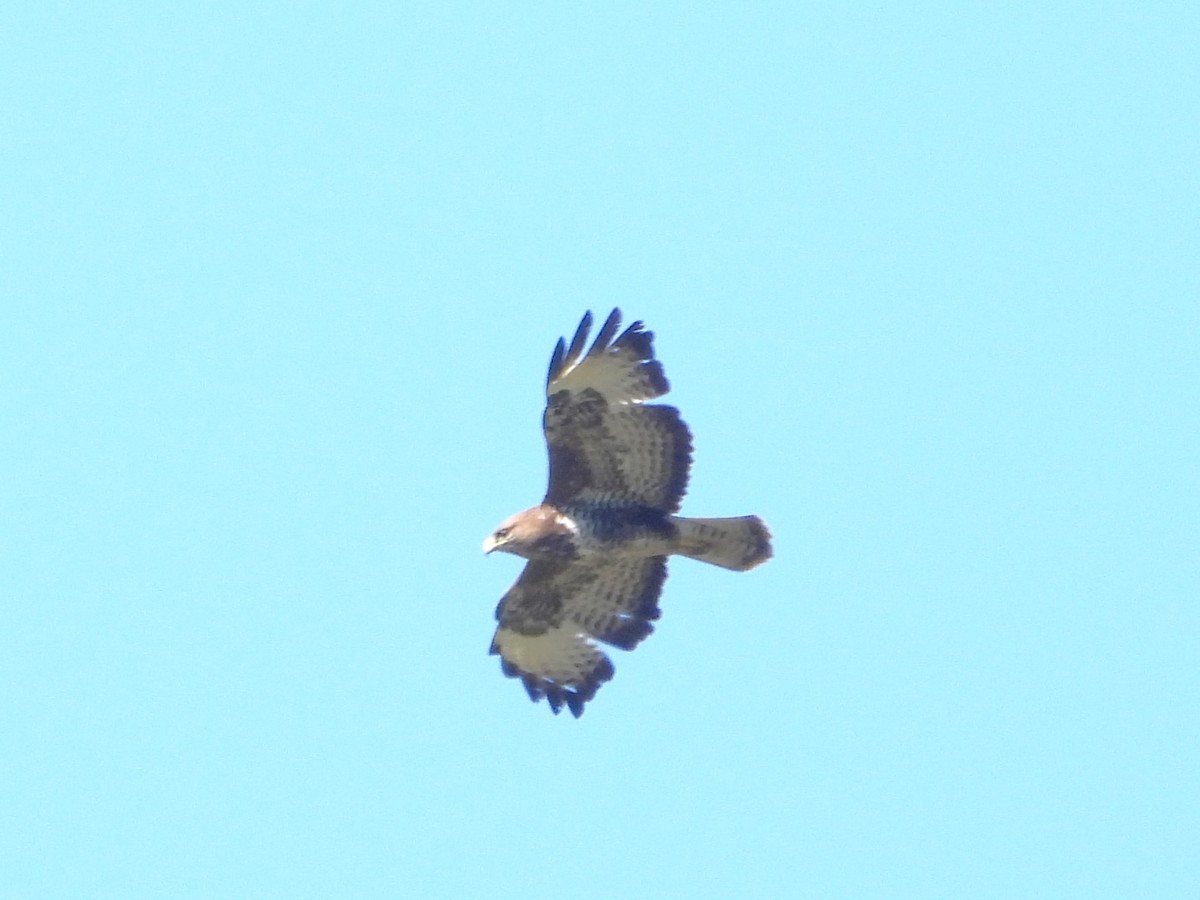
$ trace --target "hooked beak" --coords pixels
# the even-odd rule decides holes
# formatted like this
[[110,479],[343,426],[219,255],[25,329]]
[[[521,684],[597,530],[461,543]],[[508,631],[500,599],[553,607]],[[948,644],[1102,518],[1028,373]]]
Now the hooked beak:
[[489,535],[484,541],[482,547],[484,553],[489,554],[495,550],[497,546],[497,541],[494,535]]

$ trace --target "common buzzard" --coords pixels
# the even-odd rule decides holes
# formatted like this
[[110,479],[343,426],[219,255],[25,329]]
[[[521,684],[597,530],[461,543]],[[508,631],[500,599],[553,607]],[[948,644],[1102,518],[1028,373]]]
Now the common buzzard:
[[772,556],[769,531],[759,517],[687,518],[676,515],[687,485],[692,449],[691,434],[675,407],[645,403],[666,393],[669,385],[651,347],[653,335],[637,321],[617,337],[621,311],[613,309],[587,353],[584,349],[593,319],[587,312],[568,347],[560,338],[549,365],[543,426],[549,454],[549,487],[542,503],[504,521],[484,542],[483,551],[501,550],[526,558],[526,567],[496,608],[498,626],[489,652],[500,655],[503,674],[521,679],[532,700],[546,699],[556,715],[565,705],[577,718],[602,684],[613,677],[613,664],[597,643],[630,650],[652,632],[669,555],[678,554],[737,571],[749,570]]

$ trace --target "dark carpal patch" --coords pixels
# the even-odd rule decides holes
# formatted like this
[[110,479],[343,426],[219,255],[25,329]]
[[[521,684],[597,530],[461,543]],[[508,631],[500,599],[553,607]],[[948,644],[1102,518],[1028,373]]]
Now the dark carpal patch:
[[530,561],[512,588],[503,596],[496,609],[495,616],[501,627],[529,636],[543,634],[550,628],[560,625],[563,618],[563,596],[565,587],[560,576],[569,564],[565,561],[552,561],[540,559]]
[[[612,452],[613,438],[603,425],[608,406],[601,395],[590,389],[575,394],[565,390],[556,393],[548,401],[543,423],[550,464],[550,480],[544,503],[561,504],[576,496],[586,488],[601,485],[620,491],[626,490],[619,465]],[[609,448],[604,452],[596,452],[600,448]]]
[[561,596],[548,590],[534,593],[522,592],[519,600],[515,601],[511,590],[498,604],[495,617],[501,626],[522,634],[532,636],[544,633],[551,627],[557,627],[562,621],[563,604]]
[[591,429],[600,427],[607,404],[603,397],[593,389],[587,389],[575,395],[566,390],[558,391],[548,399],[544,419],[544,427],[549,428]]

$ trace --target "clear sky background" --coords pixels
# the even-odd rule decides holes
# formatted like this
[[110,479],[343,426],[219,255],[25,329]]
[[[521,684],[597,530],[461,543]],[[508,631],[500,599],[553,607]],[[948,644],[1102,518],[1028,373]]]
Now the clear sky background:
[[[0,254],[0,895],[7,897],[947,897],[1200,897],[1200,482],[1196,428],[1200,389],[1200,21],[1194,3],[819,4],[7,3],[0,15]],[[687,513],[763,515],[775,532],[777,558],[747,576],[674,561],[657,634],[627,655],[580,721],[533,704],[487,653],[494,607],[520,562],[479,552],[495,523],[542,497],[541,385],[555,339],[615,305],[648,323],[697,447]]]

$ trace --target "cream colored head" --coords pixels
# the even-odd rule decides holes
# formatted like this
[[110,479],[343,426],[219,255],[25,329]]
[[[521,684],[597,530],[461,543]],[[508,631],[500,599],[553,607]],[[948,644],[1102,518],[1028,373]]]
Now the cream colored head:
[[548,556],[574,555],[573,535],[576,531],[566,517],[547,507],[537,506],[519,513],[503,521],[483,543],[483,552],[490,553],[497,550],[517,555],[527,559]]

